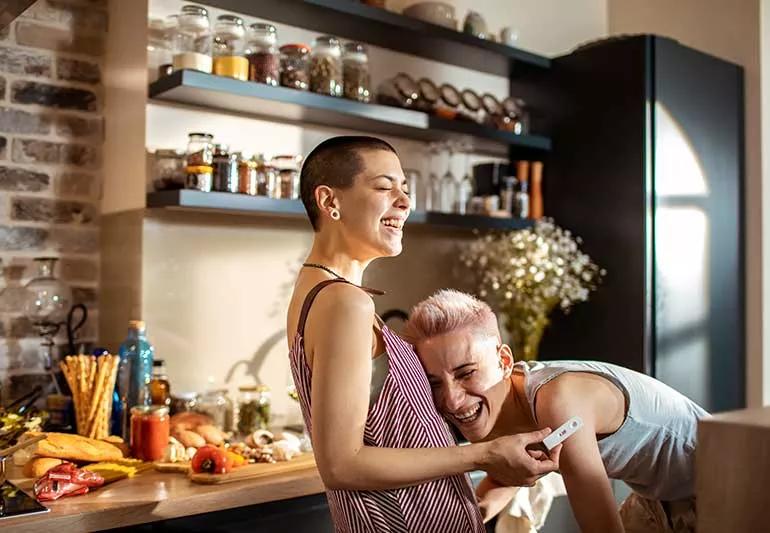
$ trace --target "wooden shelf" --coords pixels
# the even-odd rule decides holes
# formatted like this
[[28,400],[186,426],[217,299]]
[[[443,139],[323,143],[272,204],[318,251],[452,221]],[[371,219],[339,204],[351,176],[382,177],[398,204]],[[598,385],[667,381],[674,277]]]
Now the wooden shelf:
[[[278,217],[305,220],[307,215],[300,200],[286,200],[219,192],[203,192],[192,190],[173,190],[147,193],[147,208],[158,208],[179,209],[191,211],[211,211],[267,217]],[[498,218],[476,215],[460,215],[418,211],[411,214],[407,223],[411,225],[418,225],[453,228],[511,230],[526,228],[532,226],[532,221],[512,218]]]
[[233,79],[190,70],[182,70],[161,78],[150,85],[149,96],[155,100],[172,102],[260,117],[275,121],[296,124],[310,124],[425,141],[439,141],[454,140],[464,142],[473,152],[509,158],[511,146],[523,159],[534,157],[551,148],[550,138],[534,135],[518,135],[486,127],[473,122],[441,119],[423,112],[375,104],[369,104],[302,91]]
[[[550,59],[536,54],[429,23],[386,10],[368,6],[353,0],[206,0],[205,4],[222,9],[360,41],[385,48],[479,71],[507,77],[515,77],[533,69],[540,70],[550,68]],[[457,12],[460,26],[465,13]]]

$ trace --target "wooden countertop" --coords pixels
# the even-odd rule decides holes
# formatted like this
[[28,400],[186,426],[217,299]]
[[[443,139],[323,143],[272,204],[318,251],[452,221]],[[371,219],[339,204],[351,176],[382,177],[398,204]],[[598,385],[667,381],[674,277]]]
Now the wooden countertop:
[[[219,485],[202,485],[192,483],[185,474],[163,473],[152,471],[144,472],[131,479],[126,479],[115,482],[86,495],[66,498],[44,504],[51,509],[49,513],[0,520],[0,529],[5,533],[39,533],[47,531],[84,532],[138,524],[287,499],[321,493],[325,489],[316,468],[296,472],[279,474],[274,476]],[[26,492],[31,493],[32,480],[15,477],[13,469],[9,474],[9,479]]]

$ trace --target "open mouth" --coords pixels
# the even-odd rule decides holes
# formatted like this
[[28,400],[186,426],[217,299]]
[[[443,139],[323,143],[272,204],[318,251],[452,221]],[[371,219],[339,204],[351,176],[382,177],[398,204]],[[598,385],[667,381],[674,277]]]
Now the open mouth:
[[471,424],[476,421],[480,417],[482,408],[482,403],[478,402],[473,406],[463,411],[451,414],[450,417],[460,425],[466,425]]
[[401,232],[404,224],[404,220],[400,218],[392,217],[394,218],[383,218],[381,221],[382,224],[391,229]]

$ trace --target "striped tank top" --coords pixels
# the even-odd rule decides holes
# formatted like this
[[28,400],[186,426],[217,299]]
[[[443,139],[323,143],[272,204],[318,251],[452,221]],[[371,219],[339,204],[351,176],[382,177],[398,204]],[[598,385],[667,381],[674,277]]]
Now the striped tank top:
[[[348,533],[452,533],[485,532],[468,475],[457,475],[398,489],[369,491],[343,490],[327,490],[326,494],[336,531]],[[446,423],[434,407],[430,387],[420,362],[412,347],[384,325],[381,330],[389,359],[389,369],[379,396],[369,409],[365,425],[363,440],[365,446],[396,448],[422,448],[455,446],[455,441]],[[320,290],[334,282],[347,282],[341,278],[322,282],[314,287],[306,297],[290,353],[291,368],[303,416],[308,432],[312,435],[311,402],[312,371],[305,357],[303,339],[304,324],[311,304]]]

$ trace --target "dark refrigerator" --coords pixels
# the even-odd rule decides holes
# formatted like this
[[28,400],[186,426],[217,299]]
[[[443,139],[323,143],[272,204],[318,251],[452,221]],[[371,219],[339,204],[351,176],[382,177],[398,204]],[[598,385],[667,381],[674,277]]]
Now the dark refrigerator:
[[511,89],[548,113],[543,126],[553,135],[554,149],[548,160],[545,186],[545,214],[584,239],[583,249],[609,273],[600,289],[568,315],[555,314],[541,346],[542,359],[567,358],[605,360],[653,375],[714,412],[738,408],[745,405],[744,249],[743,210],[744,149],[743,134],[743,68],[657,36],[645,35],[610,39],[585,46],[554,60],[552,70],[539,79],[513,80]]

